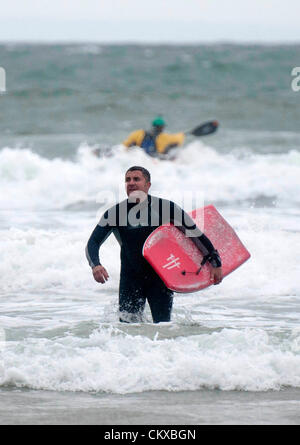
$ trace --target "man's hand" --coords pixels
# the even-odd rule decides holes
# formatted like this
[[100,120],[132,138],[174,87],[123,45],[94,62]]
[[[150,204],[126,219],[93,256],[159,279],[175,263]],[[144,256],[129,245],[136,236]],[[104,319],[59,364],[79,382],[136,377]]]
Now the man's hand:
[[215,268],[211,268],[211,272],[210,277],[211,281],[213,281],[215,285],[220,284],[222,281],[222,267],[219,267]]
[[97,266],[92,269],[92,270],[94,278],[97,282],[104,284],[108,279],[109,277],[108,273],[104,267],[100,265]]

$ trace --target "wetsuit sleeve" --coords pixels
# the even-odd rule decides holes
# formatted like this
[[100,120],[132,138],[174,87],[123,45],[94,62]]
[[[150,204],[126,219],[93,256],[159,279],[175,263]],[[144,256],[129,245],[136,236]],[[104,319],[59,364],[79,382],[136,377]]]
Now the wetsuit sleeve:
[[171,222],[181,230],[186,236],[190,237],[193,242],[202,253],[204,257],[208,260],[213,267],[221,267],[222,263],[218,251],[214,247],[212,243],[209,239],[197,226],[194,221],[185,211],[175,204],[171,202]]
[[86,252],[86,256],[90,266],[93,268],[99,265],[101,265],[99,255],[99,251],[100,247],[112,232],[112,227],[108,224],[104,223],[107,218],[107,211],[101,219],[99,223],[95,228],[92,233],[88,241],[85,252]]

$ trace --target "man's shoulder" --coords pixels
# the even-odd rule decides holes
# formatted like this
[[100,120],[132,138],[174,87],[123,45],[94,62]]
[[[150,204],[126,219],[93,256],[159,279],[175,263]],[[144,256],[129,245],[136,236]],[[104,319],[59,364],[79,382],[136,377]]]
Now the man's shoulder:
[[128,201],[127,199],[124,200],[115,204],[111,207],[106,210],[105,211],[102,215],[102,216],[98,224],[102,226],[105,221],[105,225],[111,225],[115,226],[117,224],[120,212],[122,213],[123,208],[126,212]]
[[152,195],[151,196],[151,203],[158,203],[174,206],[178,206],[175,202],[166,198],[159,197]]

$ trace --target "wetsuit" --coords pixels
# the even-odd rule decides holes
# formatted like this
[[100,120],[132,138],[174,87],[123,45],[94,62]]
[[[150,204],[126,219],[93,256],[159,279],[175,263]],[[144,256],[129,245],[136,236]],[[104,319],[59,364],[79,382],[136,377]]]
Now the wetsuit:
[[166,154],[170,149],[183,144],[185,136],[184,133],[168,134],[169,133],[160,132],[156,134],[155,131],[135,130],[137,131],[132,132],[128,137],[123,143],[126,147],[137,146],[143,148],[146,153],[151,156],[161,155]]
[[120,321],[140,321],[144,308],[146,300],[149,304],[154,322],[170,321],[172,306],[172,291],[168,289],[150,265],[144,258],[142,254],[142,249],[145,241],[152,231],[162,224],[171,222],[188,235],[207,258],[213,267],[221,267],[221,261],[211,242],[199,229],[189,215],[171,201],[149,195],[146,200],[137,204],[125,200],[106,211],[91,235],[86,248],[86,254],[89,264],[92,268],[100,264],[99,253],[99,248],[109,235],[113,232],[121,247],[121,268],[119,294]]

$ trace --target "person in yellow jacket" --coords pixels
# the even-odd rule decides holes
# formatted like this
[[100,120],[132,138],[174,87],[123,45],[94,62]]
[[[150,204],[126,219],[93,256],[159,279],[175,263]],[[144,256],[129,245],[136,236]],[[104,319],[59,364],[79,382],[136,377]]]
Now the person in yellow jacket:
[[174,134],[169,134],[163,132],[165,125],[165,121],[161,117],[155,118],[152,123],[152,128],[150,131],[142,130],[142,129],[132,132],[128,137],[123,143],[127,148],[134,146],[138,146],[144,149],[147,154],[151,156],[157,156],[166,154],[170,149],[178,146],[183,144],[185,138],[185,134],[183,132]]

